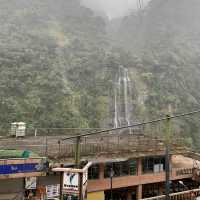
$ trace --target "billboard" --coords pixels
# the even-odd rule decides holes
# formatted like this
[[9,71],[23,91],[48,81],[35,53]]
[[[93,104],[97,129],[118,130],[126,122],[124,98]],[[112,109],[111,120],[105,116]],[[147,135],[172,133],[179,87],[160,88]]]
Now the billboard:
[[88,173],[88,169],[92,164],[90,161],[83,169],[69,168],[55,168],[51,170],[54,171],[59,172],[63,172],[62,175],[63,173],[62,181],[63,179],[62,189],[63,199],[66,200],[86,200],[87,198],[87,191]]
[[23,164],[12,164],[0,165],[0,175],[14,174],[18,173],[22,173],[37,172],[42,172],[40,171],[44,170],[44,165],[40,163],[25,163]]

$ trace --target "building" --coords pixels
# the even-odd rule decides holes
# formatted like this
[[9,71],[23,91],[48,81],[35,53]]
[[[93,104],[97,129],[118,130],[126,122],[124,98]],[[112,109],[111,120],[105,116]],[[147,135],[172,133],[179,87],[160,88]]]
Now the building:
[[[121,132],[117,134],[110,134],[99,136],[92,136],[83,138],[80,145],[81,153],[81,163],[85,164],[86,162],[90,161],[94,164],[89,168],[88,175],[88,200],[110,200],[111,194],[112,192],[113,200],[137,200],[164,194],[165,188],[165,145],[162,139],[156,137],[140,134],[142,133],[131,134],[128,130],[128,133]],[[186,148],[178,144],[178,141],[172,141],[170,151],[170,161],[171,165],[170,176],[170,189],[172,193],[198,188],[199,184],[198,182],[194,180],[194,159],[196,165],[200,159],[199,154],[192,153]],[[72,141],[65,143],[53,143],[55,145],[48,147],[50,153],[52,152],[51,157],[55,161],[49,166],[54,167],[74,167],[74,160],[75,146]],[[37,171],[22,173],[20,177],[18,173],[3,176],[6,184],[0,190],[1,195],[5,193],[24,191],[24,182],[25,178],[31,176],[31,177],[36,176]],[[47,196],[46,189],[50,187],[49,191],[56,189],[56,198],[59,194],[57,186],[61,183],[60,174],[53,172],[49,169],[47,176],[43,176],[45,171],[39,171],[37,182],[37,188],[43,188],[43,194]],[[23,159],[25,158],[8,158],[2,162],[9,164],[10,160],[15,160],[15,163],[21,162],[28,163],[34,158]],[[41,164],[42,158],[39,158],[38,162]],[[12,184],[17,186],[14,191]],[[111,171],[113,171],[113,176],[111,180]],[[48,142],[51,146],[52,142]],[[41,200],[43,198],[36,198]],[[0,183],[2,185],[2,179]]]
[[[140,134],[136,135],[130,134],[126,140],[124,139],[123,135],[113,136],[115,135],[109,135],[95,140],[99,142],[92,143],[93,139],[89,139],[87,142],[83,141],[81,148],[82,152],[82,162],[87,161],[92,161],[93,165],[89,168],[88,175],[89,179],[88,186],[88,200],[110,200],[112,195],[112,200],[136,200],[156,196],[163,195],[165,190],[165,143],[161,140]],[[170,181],[171,179],[170,189],[172,193],[196,188],[200,185],[196,181],[192,180],[193,176],[193,167],[194,169],[192,155],[184,146],[184,148],[179,145],[171,143],[170,160],[171,165],[170,176]],[[72,162],[68,153],[69,158],[64,161],[66,166]],[[111,171],[113,171],[113,176],[111,179]]]
[[29,193],[33,193],[33,196],[36,195],[37,184],[38,178],[46,175],[46,158],[43,158],[36,155],[27,151],[7,150],[0,150],[0,199],[4,200],[9,199],[7,200],[14,199],[22,199],[22,197],[28,197]]
[[[98,161],[93,164],[89,171],[88,198],[90,200],[99,199],[104,200],[109,200],[111,195],[111,180],[110,176],[111,172],[111,169],[113,169],[114,173],[112,180],[112,187],[113,199],[130,200],[142,199],[145,198],[162,195],[164,194],[165,184],[165,160],[164,155],[157,156],[151,155],[135,158],[131,157],[122,159],[117,159],[102,161]],[[189,159],[181,156],[171,156],[171,162],[172,166],[170,178],[172,182],[171,183],[171,193],[178,192],[188,189],[198,188],[198,183],[192,180],[193,174],[193,168],[192,163],[190,166],[184,167],[184,163],[178,163],[181,167],[176,168],[176,161],[177,157],[188,160]],[[180,184],[183,182],[184,185]]]

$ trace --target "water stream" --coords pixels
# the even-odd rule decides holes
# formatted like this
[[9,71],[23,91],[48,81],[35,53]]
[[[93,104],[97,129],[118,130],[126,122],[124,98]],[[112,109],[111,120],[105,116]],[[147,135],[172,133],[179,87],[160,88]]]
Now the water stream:
[[131,119],[131,109],[132,111],[131,101],[132,97],[131,92],[131,82],[129,76],[128,69],[122,66],[119,66],[119,68],[118,72],[116,76],[114,91],[114,126],[115,128],[123,126],[130,125]]

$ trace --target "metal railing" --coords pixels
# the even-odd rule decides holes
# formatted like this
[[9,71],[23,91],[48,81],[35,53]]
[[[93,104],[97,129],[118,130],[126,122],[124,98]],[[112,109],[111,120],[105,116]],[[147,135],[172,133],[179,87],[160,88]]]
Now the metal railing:
[[[81,156],[94,155],[99,153],[124,152],[130,152],[134,150],[135,153],[143,152],[158,151],[156,152],[164,151],[164,144],[161,140],[156,137],[150,137],[139,132],[135,132],[130,134],[128,130],[127,133],[112,134],[112,132],[108,135],[84,137],[81,141],[80,146],[80,150]],[[40,136],[34,137],[14,138],[5,138],[0,140],[0,149],[8,149],[27,150],[32,151],[36,153],[41,156],[49,157],[51,158],[74,157],[75,152],[75,148],[74,141],[64,141],[58,142],[62,138],[66,136]]]
[[[195,200],[197,196],[198,198],[200,195],[200,189],[193,189],[195,190],[190,190],[182,192],[174,193],[170,194],[170,200]],[[161,195],[163,196],[158,196],[149,198],[145,198],[141,200],[165,200],[166,196],[165,198],[165,195]]]
[[180,169],[176,170],[176,176],[189,175],[193,174],[194,168],[182,168],[184,169]]

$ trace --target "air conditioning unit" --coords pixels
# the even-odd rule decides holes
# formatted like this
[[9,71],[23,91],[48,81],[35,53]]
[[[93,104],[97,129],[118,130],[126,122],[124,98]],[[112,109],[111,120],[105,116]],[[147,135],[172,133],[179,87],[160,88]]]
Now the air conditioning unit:
[[11,130],[10,135],[16,137],[25,137],[26,125],[26,123],[22,122],[13,122],[15,123],[11,123]]

